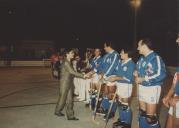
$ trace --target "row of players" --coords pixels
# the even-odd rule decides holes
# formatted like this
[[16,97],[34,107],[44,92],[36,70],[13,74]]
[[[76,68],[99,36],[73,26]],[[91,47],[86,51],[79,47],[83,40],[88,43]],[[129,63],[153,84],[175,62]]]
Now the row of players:
[[[138,97],[139,103],[139,124],[140,128],[158,128],[160,127],[158,119],[157,110],[157,106],[159,102],[161,91],[161,86],[166,76],[166,72],[165,65],[163,61],[159,55],[152,50],[152,42],[148,39],[143,39],[139,41],[137,50],[141,56],[135,65],[131,57],[131,51],[125,49],[121,50],[120,55],[115,51],[111,42],[104,42],[104,49],[106,53],[103,57],[94,57],[90,62],[91,67],[91,71],[84,75],[78,73],[73,71],[70,67],[70,61],[74,54],[70,51],[66,53],[67,61],[63,63],[61,68],[60,83],[60,96],[57,105],[55,113],[60,116],[65,115],[60,112],[63,110],[66,99],[68,100],[67,113],[68,119],[73,120],[78,120],[74,116],[71,93],[69,94],[69,88],[71,91],[69,84],[72,77],[70,77],[70,73],[76,76],[86,78],[92,78],[93,84],[96,81],[97,84],[103,81],[106,85],[111,86],[116,85],[117,88],[115,92],[119,96],[118,101],[117,108],[119,105],[119,113],[120,117],[113,125],[114,128],[121,126],[127,128],[131,127],[132,116],[132,112],[130,108],[130,100],[133,88],[134,82],[137,86]],[[170,114],[171,116],[172,107],[176,105],[176,119],[175,123],[178,122],[179,112],[177,99],[179,94],[178,75],[176,75],[174,84],[168,95],[163,100],[165,105],[171,104]],[[105,110],[109,110],[110,102],[107,96],[103,95],[101,103],[101,107]],[[171,103],[169,100],[174,92],[176,98],[173,98]],[[168,125],[171,120],[170,115],[167,126],[172,127]],[[67,69],[70,69],[68,74]],[[77,92],[83,92],[78,90]],[[107,118],[111,115],[107,115]]]
[[[137,86],[137,91],[139,103],[139,124],[140,128],[158,128],[160,127],[158,119],[157,110],[157,106],[159,102],[161,91],[161,86],[166,76],[166,72],[165,65],[163,61],[159,55],[152,50],[152,42],[148,39],[144,39],[139,41],[137,49],[141,55],[140,59],[135,64],[132,59],[132,52],[127,49],[121,49],[120,55],[114,50],[111,42],[105,42],[104,47],[106,53],[102,58],[100,55],[100,49],[95,49],[94,54],[96,56],[89,61],[90,67],[92,71],[88,73],[92,78],[90,80],[74,79],[74,83],[76,88],[76,92],[79,96],[80,100],[84,100],[86,97],[86,103],[90,102],[91,107],[94,109],[98,105],[106,115],[103,118],[108,118],[113,117],[117,107],[119,106],[119,118],[113,125],[114,128],[121,126],[127,128],[131,128],[132,118],[132,112],[130,108],[130,101],[132,93],[134,82]],[[118,98],[117,97],[117,102],[113,103],[113,105],[110,113],[107,117],[107,113],[110,107],[110,96],[108,97],[110,94],[110,89],[106,88],[112,88],[112,92],[117,94]],[[96,99],[98,93],[101,91],[99,82],[102,79],[106,86],[107,85],[103,91],[102,98],[100,105],[96,104],[96,100],[99,101],[99,99]],[[171,98],[171,89],[168,95],[163,100],[166,106],[168,103],[170,94]],[[177,96],[179,91],[177,84],[172,88],[176,91],[172,92]],[[176,116],[178,121],[179,116],[178,109],[178,105],[177,107]],[[88,91],[92,89],[91,95],[91,99]],[[94,94],[93,89],[99,90]],[[167,127],[171,127],[170,120]],[[170,114],[172,114],[172,106],[170,109]],[[176,104],[176,102],[171,104],[171,106]],[[175,77],[176,81],[178,81],[177,77]],[[118,88],[113,88],[114,85]],[[94,95],[96,96],[94,99]]]

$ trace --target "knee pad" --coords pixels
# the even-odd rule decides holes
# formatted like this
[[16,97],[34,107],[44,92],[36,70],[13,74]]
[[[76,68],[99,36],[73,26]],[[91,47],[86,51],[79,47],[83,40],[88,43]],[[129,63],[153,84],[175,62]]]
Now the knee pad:
[[146,117],[146,111],[145,111],[141,109],[139,109],[139,116],[142,117]]
[[121,105],[121,102],[119,101],[117,101],[117,105],[120,109]]
[[158,117],[155,115],[147,115],[143,116],[140,116],[139,119],[139,124],[140,128],[160,128],[159,122],[158,121]]
[[146,115],[146,121],[148,125],[148,128],[160,128],[158,118],[156,115]]
[[121,104],[121,110],[125,111],[129,109],[129,106],[127,105]]
[[127,105],[121,105],[119,114],[121,122],[125,122],[127,124],[131,124],[132,120],[132,112],[129,106]]
[[[110,103],[109,99],[105,98],[103,98],[101,103],[101,107],[106,110],[108,110],[109,109],[112,102]],[[117,103],[115,102],[114,101],[111,109],[111,112],[115,112],[117,108]]]
[[109,109],[110,105],[108,98],[103,98],[101,103],[101,107],[106,110]]

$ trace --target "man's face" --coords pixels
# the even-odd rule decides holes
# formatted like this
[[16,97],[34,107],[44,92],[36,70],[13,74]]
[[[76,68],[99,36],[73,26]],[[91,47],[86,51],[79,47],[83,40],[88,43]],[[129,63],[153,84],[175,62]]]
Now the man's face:
[[177,45],[179,45],[179,35],[176,40]]
[[94,56],[99,56],[101,52],[100,51],[99,49],[95,49],[94,54],[96,55]]
[[140,40],[138,44],[137,50],[140,52],[138,53],[143,55],[144,53],[144,51],[145,47],[144,49],[145,45],[143,43],[142,45],[142,40]]
[[121,50],[120,55],[122,60],[126,59],[128,55],[128,54],[123,51],[125,50]]
[[105,52],[109,52],[109,48],[110,47],[106,46],[106,44],[104,44],[104,48]]
[[74,53],[73,51],[70,51],[69,54],[68,54],[70,59],[73,59],[75,54]]

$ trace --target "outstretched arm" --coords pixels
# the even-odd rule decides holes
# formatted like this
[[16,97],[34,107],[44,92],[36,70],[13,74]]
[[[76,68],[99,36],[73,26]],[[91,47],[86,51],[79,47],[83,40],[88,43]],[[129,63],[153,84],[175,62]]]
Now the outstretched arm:
[[85,76],[81,73],[76,72],[71,65],[67,62],[65,62],[65,67],[68,72],[73,75],[77,77],[85,78],[83,77]]

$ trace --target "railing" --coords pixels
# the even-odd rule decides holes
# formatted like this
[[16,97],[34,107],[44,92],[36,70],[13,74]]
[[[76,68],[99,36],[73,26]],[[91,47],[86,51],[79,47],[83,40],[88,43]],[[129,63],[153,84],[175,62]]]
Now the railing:
[[51,63],[50,64],[50,59],[44,59],[40,60],[28,60],[30,61],[26,60],[25,61],[23,60],[17,60],[7,61],[1,60],[0,63],[0,67],[17,67],[24,66],[22,67],[27,66],[39,66],[50,67]]
[[42,62],[43,60],[44,67],[50,67],[51,66],[51,62],[50,59],[43,59]]

